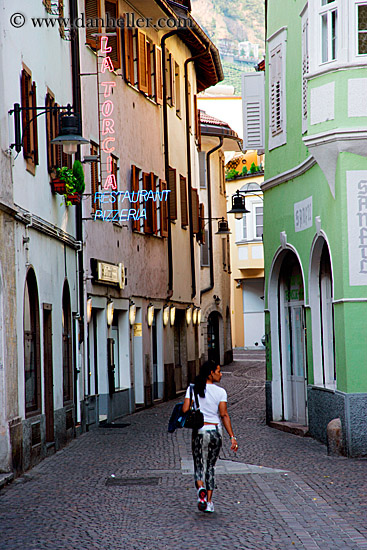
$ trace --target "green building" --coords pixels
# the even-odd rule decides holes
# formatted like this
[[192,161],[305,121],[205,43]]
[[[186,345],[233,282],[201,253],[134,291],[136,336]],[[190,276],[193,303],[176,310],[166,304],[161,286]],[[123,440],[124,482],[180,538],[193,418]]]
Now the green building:
[[312,437],[327,443],[327,424],[336,417],[341,420],[343,449],[348,456],[367,456],[367,2],[357,0],[267,0],[267,45],[265,79],[265,140],[264,225],[267,362],[267,420],[307,426]]

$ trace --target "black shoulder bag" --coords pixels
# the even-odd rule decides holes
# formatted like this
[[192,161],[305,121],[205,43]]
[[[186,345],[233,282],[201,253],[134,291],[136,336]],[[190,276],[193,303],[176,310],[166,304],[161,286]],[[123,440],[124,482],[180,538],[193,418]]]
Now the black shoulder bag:
[[[195,430],[199,430],[204,424],[204,418],[203,414],[200,410],[199,406],[198,397],[194,389],[194,385],[190,383],[190,408],[187,414],[185,422],[184,427]],[[194,394],[195,400],[192,399],[192,394]]]

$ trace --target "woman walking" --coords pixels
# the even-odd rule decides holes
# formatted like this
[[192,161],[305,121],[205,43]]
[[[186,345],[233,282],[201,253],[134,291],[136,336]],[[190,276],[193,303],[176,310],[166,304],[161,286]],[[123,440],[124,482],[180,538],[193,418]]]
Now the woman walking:
[[[231,439],[231,450],[238,451],[238,445],[232,429],[230,418],[227,409],[227,392],[215,384],[221,381],[222,375],[220,367],[213,361],[207,361],[201,366],[199,374],[195,379],[194,392],[198,397],[200,410],[204,416],[204,426],[197,431],[193,430],[192,439],[192,449],[194,464],[195,485],[198,491],[198,507],[200,511],[214,512],[214,505],[212,501],[213,490],[215,486],[214,477],[214,469],[222,444],[222,422]],[[182,410],[185,414],[190,409],[190,385],[186,393]]]

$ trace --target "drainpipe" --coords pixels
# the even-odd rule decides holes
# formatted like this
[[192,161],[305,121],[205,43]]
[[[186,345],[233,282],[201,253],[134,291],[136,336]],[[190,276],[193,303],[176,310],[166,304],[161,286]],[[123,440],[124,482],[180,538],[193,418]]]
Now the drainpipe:
[[[167,92],[166,60],[166,48],[165,43],[168,38],[178,33],[178,30],[173,30],[164,35],[161,40],[162,58],[163,95],[163,130],[164,148],[165,170],[165,177],[168,187],[169,183],[169,150],[168,127],[168,115]],[[173,294],[173,264],[172,241],[172,236],[170,216],[170,201],[169,197],[167,203],[168,211],[168,293],[167,298],[171,298]]]
[[[82,323],[84,319],[84,286],[83,275],[84,271],[83,260],[83,242],[82,219],[82,203],[76,205],[76,238],[82,244],[77,252],[78,262],[78,281],[79,293],[78,291],[79,302],[78,306],[79,312],[79,334],[80,342],[84,341],[84,327],[82,328]],[[80,85],[80,65],[79,42],[79,34],[77,29],[72,29],[71,44],[72,88],[74,110],[80,115],[80,126],[82,127],[81,90]],[[78,16],[77,0],[70,0],[70,17],[73,22]],[[78,377],[77,366],[75,362],[74,367],[76,370],[74,374],[74,403],[78,410],[78,397],[77,393],[78,385],[77,381]],[[75,156],[80,161],[80,146]],[[83,348],[84,361],[85,366],[85,344]],[[77,420],[80,421],[79,417]]]
[[213,243],[212,218],[212,212],[211,189],[211,183],[210,158],[213,153],[222,147],[223,143],[223,138],[221,135],[219,138],[219,144],[207,152],[206,159],[207,186],[208,192],[208,207],[209,229],[209,238],[208,247],[209,251],[210,271],[210,284],[207,288],[203,289],[200,293],[201,297],[206,293],[210,291],[214,288],[214,277],[213,254]]
[[187,59],[184,64],[185,86],[185,103],[186,125],[186,138],[187,160],[188,195],[190,235],[190,245],[191,267],[192,291],[191,299],[193,299],[196,295],[196,278],[195,267],[194,244],[193,221],[192,196],[192,188],[191,155],[190,132],[190,127],[188,85],[188,64],[206,55],[210,50],[210,44],[205,51],[198,55]]

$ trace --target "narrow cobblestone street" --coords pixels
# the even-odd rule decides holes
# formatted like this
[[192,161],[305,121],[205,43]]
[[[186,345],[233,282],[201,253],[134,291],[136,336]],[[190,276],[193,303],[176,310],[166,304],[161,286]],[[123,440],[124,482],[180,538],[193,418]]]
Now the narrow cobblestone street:
[[264,380],[264,353],[236,351],[234,363],[223,368],[222,384],[229,396],[229,410],[240,447],[236,456],[230,451],[227,437],[217,469],[217,489],[214,493],[215,513],[211,515],[200,513],[196,507],[196,498],[191,471],[190,430],[177,431],[172,435],[167,433],[167,422],[174,403],[169,402],[124,418],[125,427],[97,429],[81,436],[60,452],[45,461],[0,491],[0,549],[5,550],[195,550],[199,548],[266,550],[311,549],[354,549],[367,548],[367,500],[366,461],[328,457],[324,446],[309,438],[303,438],[271,429],[265,423]]

